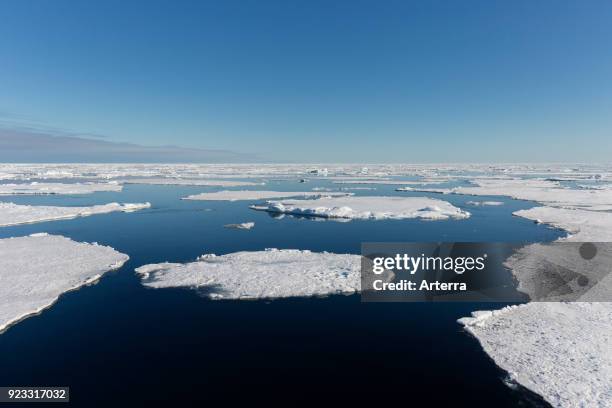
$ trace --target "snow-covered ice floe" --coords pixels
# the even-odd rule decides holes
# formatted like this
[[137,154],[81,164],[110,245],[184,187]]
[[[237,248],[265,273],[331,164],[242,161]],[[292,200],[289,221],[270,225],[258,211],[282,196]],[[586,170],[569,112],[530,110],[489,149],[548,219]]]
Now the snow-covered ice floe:
[[58,194],[70,195],[77,194],[87,194],[97,192],[118,192],[122,190],[122,186],[115,182],[103,183],[45,183],[33,182],[26,184],[0,184],[0,195],[35,195]]
[[508,372],[512,380],[539,394],[554,407],[612,407],[612,307],[610,303],[545,303],[541,302],[509,307],[495,311],[474,312],[472,317],[460,319],[465,328],[478,339],[484,349],[502,369]]
[[[497,179],[476,179],[471,181],[475,186],[452,188],[450,192],[460,194],[487,196],[507,196],[517,199],[535,201],[551,207],[583,209],[594,211],[607,211],[612,210],[612,189],[598,189],[594,190],[574,189],[562,186],[556,181],[533,179],[513,179],[509,180]],[[447,190],[440,189],[439,192],[447,193]]]
[[334,184],[350,184],[358,185],[362,184],[381,185],[421,185],[433,185],[440,184],[444,181],[424,181],[420,180],[416,181],[396,180],[378,180],[374,179],[362,180],[356,179],[358,180],[345,180],[333,181]]
[[307,192],[290,192],[268,191],[250,191],[242,190],[240,191],[223,191],[197,194],[188,196],[182,199],[189,200],[196,200],[227,201],[256,200],[289,197],[310,197],[333,196],[344,196],[350,193],[313,191]]
[[240,223],[228,224],[224,225],[225,228],[236,229],[243,229],[248,230],[254,228],[255,224],[254,222],[243,222],[245,223]]
[[360,290],[360,273],[361,263],[360,256],[356,255],[311,252],[306,250],[269,249],[264,251],[246,252],[238,252],[220,256],[210,255],[203,255],[194,263],[165,263],[144,265],[135,270],[141,276],[143,285],[154,288],[184,287],[198,289],[211,298],[220,299],[250,299],[296,297],[303,297],[353,293]]
[[416,187],[400,187],[395,189],[395,191],[402,192],[419,192],[432,193],[445,194],[449,194],[454,192],[454,190],[449,188],[436,188]]
[[137,184],[160,185],[175,185],[198,186],[232,187],[251,186],[263,185],[266,183],[260,182],[224,180],[194,179],[170,178],[135,178],[122,180],[120,182],[124,184]]
[[[498,365],[509,373],[512,380],[539,394],[555,407],[612,407],[612,302],[593,303],[587,300],[611,299],[612,286],[610,270],[595,270],[600,279],[595,285],[585,285],[583,293],[570,279],[567,283],[569,291],[554,290],[545,298],[552,300],[577,293],[579,302],[535,302],[499,310],[474,312],[472,317],[459,320],[480,342],[487,353]],[[506,261],[506,266],[511,269],[518,282],[518,289],[533,298],[550,283],[551,277],[545,268],[539,268],[538,263],[547,262],[565,274],[576,272],[584,275],[589,260],[565,255],[562,246],[538,244],[532,244],[524,247]],[[581,243],[586,242],[612,242],[612,213],[582,209],[572,209],[544,206],[516,212],[513,214],[566,230],[570,235],[560,241]],[[605,258],[600,264],[605,268],[612,256],[609,245],[600,245],[596,256]],[[581,207],[588,208],[588,202],[583,202]]]
[[40,206],[20,205],[12,203],[0,202],[0,227],[14,225],[41,222],[74,218],[120,211],[125,213],[151,207],[150,203],[128,203],[124,204],[116,203],[111,203],[100,205],[81,207]]
[[568,209],[549,207],[535,207],[530,209],[517,211],[513,213],[514,215],[533,220],[538,223],[545,223],[564,230],[571,234],[564,240],[578,242],[612,242],[612,213],[608,212],[591,211],[578,209]]
[[396,197],[374,196],[346,196],[344,197],[328,197],[312,200],[294,200],[268,201],[266,205],[258,206],[251,206],[252,209],[275,213],[326,218],[355,219],[402,219],[417,218],[435,220],[440,220],[452,218],[459,219],[469,218],[470,213],[460,209],[445,201],[422,197]]
[[355,191],[359,190],[363,191],[372,190],[376,190],[376,188],[374,187],[341,187],[340,190],[343,191],[348,191],[355,190]]
[[43,234],[35,234],[30,236],[14,238],[0,239],[0,331],[24,318],[37,313],[52,305],[62,293],[96,281],[105,272],[121,267],[128,259],[127,255],[120,253],[109,247],[93,244],[75,242],[65,237]]

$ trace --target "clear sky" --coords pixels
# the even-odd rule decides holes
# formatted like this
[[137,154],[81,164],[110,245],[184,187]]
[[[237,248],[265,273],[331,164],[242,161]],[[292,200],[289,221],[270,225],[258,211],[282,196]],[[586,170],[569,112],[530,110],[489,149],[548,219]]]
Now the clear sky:
[[573,161],[612,161],[612,1],[511,0],[333,1],[252,0],[236,1],[47,1],[0,1],[0,127],[151,146],[170,145],[202,149],[219,149],[258,155],[259,160],[312,162]]

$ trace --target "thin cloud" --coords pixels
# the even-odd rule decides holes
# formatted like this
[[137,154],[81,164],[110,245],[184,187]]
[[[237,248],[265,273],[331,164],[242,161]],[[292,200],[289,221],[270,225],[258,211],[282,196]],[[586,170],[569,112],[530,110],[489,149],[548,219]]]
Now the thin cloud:
[[178,162],[212,163],[233,162],[248,162],[261,161],[254,155],[239,153],[227,150],[188,148],[176,146],[146,146],[128,143],[119,143],[96,139],[91,139],[63,133],[57,134],[49,134],[36,128],[17,127],[13,128],[0,128],[0,162],[7,162],[155,162],[165,162],[169,163]]

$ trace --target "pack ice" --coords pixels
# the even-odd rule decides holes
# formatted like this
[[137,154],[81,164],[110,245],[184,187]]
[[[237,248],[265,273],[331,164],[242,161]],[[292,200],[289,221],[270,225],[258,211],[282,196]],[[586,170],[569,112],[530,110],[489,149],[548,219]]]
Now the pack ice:
[[128,203],[124,204],[114,203],[82,207],[37,206],[24,205],[20,205],[12,203],[0,202],[0,227],[14,225],[49,221],[74,218],[119,211],[124,212],[129,212],[151,207],[149,203]]
[[[485,196],[508,196],[516,199],[536,201],[550,207],[580,209],[586,209],[592,211],[607,211],[612,210],[612,189],[574,189],[561,186],[557,181],[534,179],[476,179],[471,181],[475,186],[453,188],[449,191],[458,194]],[[447,189],[439,189],[438,192],[449,193]]]
[[122,186],[115,182],[103,183],[47,183],[33,182],[26,184],[0,184],[0,195],[35,195],[58,194],[72,195],[75,194],[87,194],[97,192],[118,192],[122,190]]
[[183,264],[179,263],[165,263],[144,265],[135,270],[141,276],[143,285],[154,288],[183,287],[199,289],[211,298],[220,299],[250,299],[296,297],[352,293],[360,290],[360,256],[356,255],[311,252],[306,250],[269,249],[264,251],[246,252],[238,252],[220,256],[210,255],[203,255],[195,262]]
[[221,180],[197,179],[169,178],[134,178],[130,179],[126,179],[118,181],[124,184],[137,184],[160,185],[174,185],[197,186],[205,186],[228,187],[251,186],[262,185],[265,183],[260,183],[245,181]]
[[470,213],[456,207],[445,201],[423,197],[346,196],[345,196],[343,197],[325,197],[313,200],[293,200],[269,201],[265,206],[251,206],[252,209],[276,213],[328,218],[355,219],[401,219],[418,218],[434,220],[440,220],[452,218],[461,219],[470,217]]
[[128,260],[128,256],[118,252],[109,247],[93,244],[75,242],[65,237],[43,234],[36,234],[29,236],[4,239],[0,239],[0,331],[24,318],[37,313],[52,305],[62,293],[96,281],[105,272],[119,268]]
[[267,191],[256,191],[237,190],[233,191],[223,191],[197,194],[188,196],[182,199],[189,200],[201,200],[224,201],[257,200],[288,197],[310,197],[333,196],[343,196],[348,195],[351,193],[331,192],[320,192],[316,191],[304,192],[289,192]]

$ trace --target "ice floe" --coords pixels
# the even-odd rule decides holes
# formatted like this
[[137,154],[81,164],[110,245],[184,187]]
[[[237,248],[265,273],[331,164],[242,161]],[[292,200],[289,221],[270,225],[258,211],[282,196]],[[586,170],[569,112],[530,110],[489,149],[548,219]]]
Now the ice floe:
[[568,209],[549,207],[535,207],[530,209],[517,211],[513,213],[514,215],[548,224],[555,227],[568,231],[569,235],[565,240],[580,242],[612,242],[612,213],[608,212],[601,212],[576,209]]
[[417,187],[400,187],[395,189],[395,191],[402,192],[419,192],[432,193],[445,194],[449,194],[454,192],[454,190],[449,188],[437,188]]
[[310,197],[333,196],[344,196],[350,193],[332,192],[319,192],[315,191],[305,192],[292,192],[270,191],[249,191],[245,190],[237,191],[227,191],[223,191],[197,194],[188,196],[182,199],[189,200],[201,200],[224,201],[257,200],[288,197]]
[[451,188],[422,188],[404,187],[396,189],[396,191],[412,191],[447,194],[459,194],[481,196],[506,196],[516,199],[534,201],[553,207],[568,208],[581,208],[596,211],[607,211],[612,210],[612,189],[600,188],[596,189],[572,188],[562,186],[559,182],[542,179],[522,179],[474,178],[469,180],[473,186],[463,186]]
[[0,184],[0,195],[35,195],[58,194],[72,195],[75,194],[87,194],[97,192],[118,192],[122,190],[122,186],[115,182],[103,183],[49,183],[33,182],[26,184]]
[[131,179],[119,180],[122,184],[138,184],[161,185],[176,185],[199,186],[232,187],[251,186],[264,185],[264,182],[237,181],[229,180],[190,179],[175,178],[135,178]]
[[545,180],[529,179],[519,180],[474,180],[475,187],[459,187],[452,189],[453,193],[486,196],[501,195],[523,200],[537,201],[548,206],[568,208],[583,208],[596,211],[603,211],[612,210],[612,189],[589,190],[581,189],[573,189],[560,186],[558,182]]
[[65,237],[43,234],[36,234],[29,236],[4,239],[0,239],[0,331],[28,316],[35,314],[52,305],[62,293],[96,281],[105,272],[119,268],[128,260],[128,256],[118,252],[109,247],[93,244],[75,242]]
[[[502,368],[508,372],[512,380],[541,395],[555,407],[612,407],[612,302],[593,303],[586,300],[608,300],[612,294],[612,274],[607,270],[592,269],[599,279],[593,286],[588,278],[581,283],[580,279],[586,272],[589,260],[567,256],[562,246],[532,244],[524,247],[506,261],[506,266],[511,269],[518,282],[518,289],[534,298],[546,296],[543,300],[554,300],[578,294],[580,302],[535,302],[494,311],[481,311],[473,313],[473,317],[460,319],[468,331],[478,339],[487,353]],[[562,240],[572,242],[612,242],[612,213],[544,206],[515,212],[515,215],[531,219],[568,231],[570,235]],[[607,245],[599,248],[598,257],[606,257],[601,265],[608,266],[612,257]],[[554,270],[563,275],[561,291],[551,275]],[[581,202],[583,208],[589,208],[589,202]],[[555,266],[543,268],[542,264]]]
[[14,225],[49,221],[74,218],[120,211],[123,212],[129,212],[151,207],[149,203],[131,203],[121,204],[116,202],[100,205],[81,207],[40,206],[22,205],[4,202],[0,202],[0,227]]
[[260,206],[251,206],[252,209],[266,211],[272,213],[277,213],[326,218],[357,219],[399,219],[418,218],[436,220],[452,218],[461,219],[470,217],[470,213],[456,207],[445,201],[422,197],[347,196],[343,197],[325,197],[313,200],[296,200],[268,201],[266,205]]
[[374,179],[362,180],[356,179],[358,180],[341,180],[332,182],[335,184],[340,184],[359,185],[363,184],[368,185],[430,185],[441,184],[441,181],[416,181],[394,180],[380,180]]
[[224,225],[225,228],[236,229],[243,229],[248,230],[254,228],[255,224],[254,222],[246,222],[244,223],[240,223],[228,224]]
[[593,190],[612,190],[612,184],[578,184],[577,187],[584,189]]
[[465,328],[478,339],[484,349],[502,369],[508,372],[512,380],[539,394],[554,407],[612,407],[612,303],[552,303],[538,302],[486,312],[474,312],[473,317],[460,319]]
[[342,187],[339,189],[343,191],[347,191],[356,190],[354,191],[361,190],[365,190],[363,191],[370,190],[376,190],[376,188],[374,187]]
[[349,294],[360,290],[360,271],[361,265],[360,256],[356,255],[311,252],[306,250],[270,249],[264,251],[246,252],[238,252],[220,256],[210,255],[203,255],[194,263],[165,263],[144,265],[135,270],[141,275],[143,285],[154,288],[185,287],[199,289],[209,297],[217,299],[249,299],[299,297],[339,294]]

